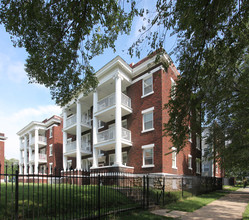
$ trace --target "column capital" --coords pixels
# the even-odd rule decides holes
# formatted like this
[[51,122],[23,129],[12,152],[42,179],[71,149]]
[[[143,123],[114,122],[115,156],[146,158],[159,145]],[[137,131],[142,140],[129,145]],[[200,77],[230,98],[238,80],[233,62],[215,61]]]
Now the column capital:
[[124,78],[120,72],[118,71],[113,77],[113,79],[119,79],[123,80]]

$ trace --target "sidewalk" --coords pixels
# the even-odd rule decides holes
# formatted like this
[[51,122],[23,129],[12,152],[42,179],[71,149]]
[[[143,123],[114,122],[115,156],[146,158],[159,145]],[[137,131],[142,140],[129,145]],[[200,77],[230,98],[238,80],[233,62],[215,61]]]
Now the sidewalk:
[[191,213],[192,212],[174,211],[170,211],[165,209],[157,210],[152,211],[153,214],[175,218],[178,218],[184,220],[191,220],[195,219],[202,220],[202,219],[209,220],[236,219],[242,219],[242,215],[249,201],[249,187],[248,187],[244,189],[242,188],[236,191],[230,193],[219,199],[214,201],[203,207]]

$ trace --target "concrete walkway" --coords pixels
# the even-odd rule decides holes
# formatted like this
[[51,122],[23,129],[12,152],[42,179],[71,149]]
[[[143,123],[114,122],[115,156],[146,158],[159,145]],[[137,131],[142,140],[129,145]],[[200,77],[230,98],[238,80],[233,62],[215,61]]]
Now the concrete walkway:
[[203,207],[191,213],[190,212],[174,211],[170,211],[165,209],[157,210],[152,211],[153,214],[186,220],[192,220],[196,219],[201,220],[209,220],[238,219],[242,220],[242,215],[245,210],[246,207],[249,202],[249,187],[243,189],[242,188],[238,190],[224,196],[219,199],[214,201]]

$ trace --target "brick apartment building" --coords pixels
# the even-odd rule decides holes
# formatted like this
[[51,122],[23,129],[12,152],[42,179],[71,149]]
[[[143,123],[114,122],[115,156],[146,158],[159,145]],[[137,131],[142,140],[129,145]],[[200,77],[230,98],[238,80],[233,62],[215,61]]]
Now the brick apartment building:
[[[3,174],[4,172],[4,166],[5,150],[5,141],[7,138],[4,133],[0,133],[0,160],[1,168],[0,173]],[[0,182],[4,180],[4,176],[0,176]]]
[[52,116],[52,117],[41,122],[37,122],[33,121],[23,128],[17,133],[20,139],[20,162],[19,162],[21,174],[34,173],[36,174],[44,172],[44,173],[48,170],[49,174],[53,173],[55,168],[62,169],[62,153],[63,139],[62,135],[63,121],[61,117],[57,116]]
[[209,132],[209,128],[204,128],[202,134],[202,176],[215,177],[222,178],[225,176],[225,172],[224,169],[222,169],[218,161],[216,161],[213,159],[209,160],[206,156],[206,151],[211,152],[209,151],[213,152],[213,146],[210,145],[206,143],[207,136]]
[[171,151],[170,148],[174,149],[169,137],[163,136],[163,125],[169,118],[168,112],[163,108],[170,98],[170,91],[176,80],[179,73],[173,63],[170,65],[166,72],[163,67],[162,62],[167,62],[171,59],[165,52],[161,57],[161,62],[155,64],[156,55],[146,57],[136,64],[127,64],[122,58],[118,56],[102,67],[96,74],[99,84],[96,90],[85,96],[81,93],[77,98],[77,100],[73,100],[63,107],[63,169],[69,168],[106,171],[124,171],[138,174],[143,173],[152,173],[166,175],[200,175],[201,171],[201,141],[198,135],[192,134],[189,138],[187,146],[178,154],[174,153],[166,154]]

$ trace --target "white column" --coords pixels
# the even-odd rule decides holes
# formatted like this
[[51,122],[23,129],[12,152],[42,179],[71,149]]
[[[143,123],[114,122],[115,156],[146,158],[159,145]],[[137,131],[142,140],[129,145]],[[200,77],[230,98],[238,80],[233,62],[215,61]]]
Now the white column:
[[122,165],[122,145],[121,141],[122,135],[122,121],[121,96],[121,82],[122,78],[118,73],[115,78],[115,101],[116,105],[115,112],[115,135],[116,139],[115,152],[115,165],[118,166]]
[[[20,149],[20,157],[19,170],[20,174],[23,174],[23,169],[22,171],[23,165],[22,163],[24,162],[22,156],[22,150]],[[21,149],[22,143],[22,138],[19,138],[20,143],[20,147]]]
[[76,130],[77,128],[76,137],[76,168],[77,170],[81,170],[81,104],[78,99],[77,104],[76,121],[76,126],[77,124]]
[[33,133],[29,132],[29,147],[28,145],[29,149],[29,156],[30,154],[29,159],[29,164],[30,164],[32,152],[31,143],[32,138],[32,134]]
[[35,129],[35,160],[34,167],[35,165],[34,170],[35,168],[34,173],[37,174],[38,174],[38,167],[39,153],[38,138],[39,138],[38,135],[38,129]]
[[[64,156],[64,155],[66,152],[67,136],[67,133],[63,130],[63,166],[64,172],[67,168],[67,156]],[[65,109],[63,111],[63,129],[67,128],[66,127],[66,125],[67,113]]]
[[95,115],[96,111],[97,113],[98,107],[98,93],[96,90],[93,94],[93,124],[92,128],[93,134],[93,161],[92,168],[97,168],[98,166],[98,151],[95,147],[95,146],[97,143],[98,124],[98,120],[96,116]]
[[28,161],[27,156],[27,148],[28,142],[27,141],[27,137],[25,134],[24,139],[24,174],[27,174],[27,159]]

